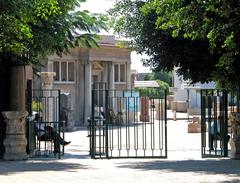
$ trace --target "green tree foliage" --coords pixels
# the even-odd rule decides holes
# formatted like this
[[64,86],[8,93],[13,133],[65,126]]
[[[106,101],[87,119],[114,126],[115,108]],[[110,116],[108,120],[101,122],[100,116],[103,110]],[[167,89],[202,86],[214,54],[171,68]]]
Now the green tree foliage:
[[[167,30],[161,30],[156,27],[157,14],[154,12],[144,15],[141,10],[146,3],[143,1],[124,0],[122,1],[118,1],[115,6],[110,12],[112,19],[112,25],[115,31],[122,36],[130,38],[130,47],[133,47],[137,52],[141,54],[145,53],[150,57],[143,60],[144,64],[151,67],[154,72],[159,72],[163,71],[166,72],[172,71],[174,66],[179,66],[178,74],[182,75],[185,80],[191,79],[192,82],[203,82],[212,80],[212,74],[211,69],[215,66],[214,62],[218,59],[216,55],[211,55],[208,51],[208,45],[206,41],[202,40],[197,40],[193,41],[190,39],[173,37]],[[213,60],[213,62],[209,64],[209,60]]]
[[157,97],[164,98],[165,96],[165,90],[161,88],[135,88],[137,89],[135,90],[139,92],[141,97],[148,97],[152,98],[151,97],[155,98]]
[[170,72],[158,71],[160,72],[146,73],[143,79],[146,81],[149,80],[158,80],[163,81],[169,85],[172,85],[172,72]]
[[208,43],[208,52],[212,55],[216,56],[216,59],[208,59],[209,64],[214,64],[211,69],[213,74],[212,78],[217,81],[220,85],[229,87],[237,85],[240,86],[240,76],[239,72],[240,64],[239,60],[240,32],[239,26],[240,12],[240,2],[231,0],[219,0],[201,1],[157,0],[153,0],[148,3],[142,9],[146,14],[146,15],[153,12],[157,14],[156,24],[159,30],[163,30],[168,32],[175,38],[180,38],[189,39],[195,41],[202,40]]
[[206,82],[214,80],[224,87],[239,85],[240,81],[240,75],[238,71],[240,67],[239,56],[239,19],[240,3],[236,1],[216,0],[207,1],[167,0],[152,0],[148,1],[134,0],[124,0],[118,1],[110,13],[113,18],[112,24],[116,32],[123,36],[131,38],[131,46],[135,48],[138,53],[146,53],[150,57],[144,60],[145,64],[150,66],[156,71],[171,71],[175,65],[179,67],[178,74],[181,74],[185,80],[191,80],[193,83],[198,82]]
[[146,81],[153,80],[153,74],[151,73],[146,73],[144,76],[143,80]]
[[76,46],[96,46],[96,36],[90,33],[95,33],[102,29],[106,29],[106,23],[105,25],[106,18],[100,15],[92,15],[86,11],[77,11],[84,0],[7,0],[9,1],[0,0],[0,62],[10,62],[16,65],[29,64],[38,64],[40,58],[44,57],[49,54],[56,53],[60,55],[67,52],[69,48]]
[[170,86],[172,85],[172,72],[166,72],[160,71],[158,72],[154,72],[153,75],[154,73],[153,78],[153,80],[158,80],[162,81],[166,83]]
[[[169,91],[169,84],[167,82],[160,80],[156,80],[157,84],[158,82],[159,88],[150,88],[152,87],[146,88],[137,88],[136,90],[140,92],[141,96],[150,96],[154,97],[159,96],[162,98],[165,96],[165,90],[168,95]],[[145,81],[150,80],[154,80],[151,78],[154,78],[155,74],[153,73],[149,73],[144,76],[146,77],[147,75],[148,79],[144,78]]]

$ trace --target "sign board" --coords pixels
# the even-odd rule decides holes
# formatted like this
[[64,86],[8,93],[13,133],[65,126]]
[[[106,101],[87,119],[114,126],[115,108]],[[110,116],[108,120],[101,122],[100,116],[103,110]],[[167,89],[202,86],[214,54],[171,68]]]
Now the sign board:
[[130,112],[139,112],[140,110],[140,96],[139,92],[133,91],[126,91],[124,92],[125,106],[126,110]]

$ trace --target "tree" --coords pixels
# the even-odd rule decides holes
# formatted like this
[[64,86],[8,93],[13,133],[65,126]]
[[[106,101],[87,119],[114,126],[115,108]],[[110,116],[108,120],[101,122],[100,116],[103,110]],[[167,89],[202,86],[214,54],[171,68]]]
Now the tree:
[[[106,18],[100,15],[92,15],[86,11],[78,11],[77,9],[84,0],[0,0],[0,83],[1,87],[0,96],[0,111],[12,110],[10,104],[10,98],[9,94],[11,89],[10,86],[10,67],[14,66],[31,64],[31,65],[35,66],[40,64],[40,60],[50,54],[55,53],[59,55],[68,52],[68,49],[75,46],[85,46],[83,47],[97,46],[96,42],[97,36],[93,33],[97,33],[101,28],[106,29]],[[3,121],[2,115],[0,115],[0,159],[4,151],[3,140],[5,137],[5,127]]]
[[153,80],[158,80],[163,81],[169,85],[171,86],[172,84],[172,72],[166,72],[160,71],[158,72],[154,72],[153,75]]
[[89,47],[95,45],[96,36],[89,33],[96,33],[102,28],[106,28],[106,24],[104,23],[106,20],[103,16],[90,14],[86,11],[77,11],[76,8],[80,6],[80,2],[84,2],[84,0],[47,0],[49,1],[41,0],[10,0],[8,1],[0,0],[1,13],[0,14],[0,62],[9,62],[14,64],[12,65],[38,64],[39,59],[53,53],[61,54],[68,51],[68,48],[76,46],[85,46]]
[[[239,9],[235,8],[234,2],[237,8],[239,4],[234,1],[200,1],[156,0],[145,1],[137,0],[124,0],[117,3],[110,13],[113,17],[113,26],[116,32],[123,36],[131,38],[131,46],[135,48],[138,53],[146,53],[150,57],[144,60],[144,64],[151,66],[153,70],[158,71],[164,70],[169,72],[175,66],[179,66],[178,74],[182,75],[185,80],[189,80],[193,83],[198,82],[206,82],[214,80],[223,86],[232,86],[239,85],[240,80],[238,72],[239,65],[238,58],[238,47],[237,36],[239,31],[238,26],[238,13]],[[231,15],[229,20],[227,17]]]
[[144,73],[144,78],[142,79],[146,81],[149,80],[158,80],[163,81],[169,85],[172,85],[172,72],[166,72],[160,71],[158,72],[148,73]]
[[214,66],[211,68],[212,78],[222,86],[229,87],[240,86],[240,77],[239,70],[240,64],[239,60],[240,32],[239,25],[240,2],[231,0],[230,1],[224,0],[199,1],[157,0],[153,0],[143,6],[142,11],[147,15],[153,12],[157,14],[156,24],[158,29],[166,31],[174,38],[178,38],[189,39],[193,41],[202,40],[208,44],[208,52],[212,55],[217,55],[216,59],[209,59],[208,63]]
[[134,48],[139,54],[145,53],[150,57],[143,60],[144,64],[151,67],[154,72],[160,72],[162,71],[167,72],[172,71],[174,66],[179,66],[178,74],[182,75],[185,80],[191,79],[192,82],[203,82],[212,80],[212,74],[211,70],[214,66],[214,63],[209,63],[209,59],[215,61],[217,57],[216,55],[211,55],[208,51],[208,45],[206,41],[200,40],[196,40],[192,41],[191,39],[177,38],[173,37],[167,30],[161,30],[156,27],[157,14],[153,11],[145,15],[141,11],[142,7],[147,3],[143,1],[124,0],[116,3],[114,8],[109,12],[112,17],[112,25],[115,31],[122,36],[130,38],[130,47]]
[[143,80],[146,81],[152,80],[153,76],[153,74],[151,73],[145,73],[144,76]]

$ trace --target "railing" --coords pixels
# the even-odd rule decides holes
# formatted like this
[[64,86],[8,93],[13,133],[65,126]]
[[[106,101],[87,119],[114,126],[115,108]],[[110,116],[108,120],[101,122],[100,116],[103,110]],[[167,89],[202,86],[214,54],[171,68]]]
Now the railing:
[[154,89],[150,92],[139,90],[107,90],[104,85],[97,87],[92,90],[92,115],[89,120],[90,153],[92,158],[167,158],[167,133],[166,124],[167,120],[166,107],[166,91],[158,89],[160,88]]
[[54,157],[61,158],[62,155],[64,155],[64,149],[65,129],[65,123],[63,122],[51,122],[33,121],[29,121],[28,124],[28,151],[29,157],[35,158],[36,157]]
[[229,116],[231,112],[240,112],[240,99],[239,90],[229,91],[222,89],[215,89],[213,90],[201,90],[201,126],[202,148],[202,157],[227,157],[230,145],[228,144],[231,134],[231,125],[229,120]]

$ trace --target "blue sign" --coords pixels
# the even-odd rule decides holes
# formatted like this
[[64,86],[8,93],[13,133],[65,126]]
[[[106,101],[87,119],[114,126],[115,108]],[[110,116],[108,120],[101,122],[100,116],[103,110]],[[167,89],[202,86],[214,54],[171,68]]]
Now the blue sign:
[[133,91],[135,92],[131,91],[125,91],[124,94],[125,103],[125,107],[126,109],[124,110],[131,112],[140,112],[140,96],[139,92]]

